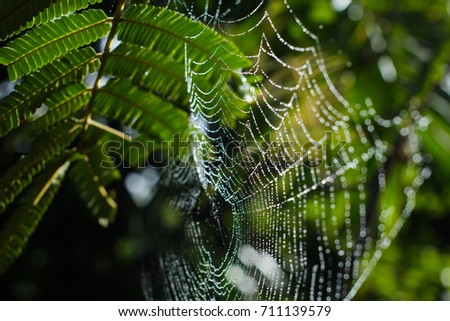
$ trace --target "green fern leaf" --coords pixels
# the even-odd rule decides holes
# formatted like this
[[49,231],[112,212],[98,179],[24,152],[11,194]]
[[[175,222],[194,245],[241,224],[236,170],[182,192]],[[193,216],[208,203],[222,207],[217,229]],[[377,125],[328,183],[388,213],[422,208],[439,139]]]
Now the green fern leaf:
[[[110,184],[112,181],[120,179],[120,175],[118,171],[104,170],[99,170],[98,165],[101,161],[101,155],[97,154],[98,158],[92,160],[86,155],[74,164],[73,168],[70,170],[69,175],[72,181],[75,185],[81,198],[94,216],[98,218],[100,225],[107,227],[115,218],[117,211],[117,205],[112,195],[107,191],[106,186]],[[99,176],[98,173],[103,173],[103,176]]]
[[38,138],[34,143],[30,152],[25,155],[9,168],[7,172],[0,178],[0,213],[4,212],[7,206],[13,202],[17,195],[19,195],[26,187],[30,185],[34,176],[43,170],[47,162],[63,152],[77,136],[81,130],[81,125],[71,122],[65,122],[50,129]]
[[[204,99],[215,99],[217,90],[221,91],[223,98],[217,102],[216,107],[207,111],[212,115],[220,112],[222,117],[221,122],[226,126],[235,127],[237,118],[245,117],[245,111],[249,109],[249,104],[236,96],[235,92],[228,84],[230,80],[234,81],[235,75],[234,70],[250,67],[251,63],[232,43],[227,41],[213,30],[198,22],[193,22],[181,14],[161,8],[138,5],[130,8],[126,13],[118,27],[118,39],[125,43],[110,54],[113,56],[111,66],[106,69],[123,77],[131,77],[133,80],[155,92],[166,90],[165,97],[171,97],[172,93],[180,92],[181,88],[186,88],[185,84],[177,84],[170,65],[188,63],[187,68],[196,71],[203,76],[195,78],[195,84],[204,93],[210,92],[212,97],[204,97]],[[135,67],[139,66],[145,68],[145,53],[150,61],[156,58],[157,66],[147,64],[144,73]],[[130,44],[149,47],[140,52]],[[188,61],[184,61],[186,57],[185,52],[188,58],[203,63],[192,64]],[[183,105],[190,106],[185,97],[180,97]],[[184,79],[185,83],[190,86],[192,80]],[[191,101],[197,98],[190,96]],[[171,80],[165,79],[173,75]],[[129,66],[132,60],[134,66]],[[114,62],[114,56],[118,58]],[[187,69],[183,64],[183,70]],[[126,63],[126,67],[121,66]]]
[[250,67],[250,63],[235,45],[226,40],[213,30],[200,23],[192,20],[177,12],[162,8],[143,5],[136,5],[130,7],[121,20],[118,26],[118,39],[126,43],[132,43],[141,46],[147,47],[167,55],[176,61],[182,62],[184,58],[184,51],[186,45],[190,57],[199,61],[211,59],[220,66],[225,69],[234,69]]
[[91,43],[106,35],[110,30],[110,20],[102,10],[97,10],[91,9],[81,13],[63,17],[59,19],[35,28],[22,36],[10,42],[7,47],[0,48],[0,63],[7,66],[10,79],[13,81],[40,68],[50,62],[66,54],[72,50]]
[[66,85],[70,83],[82,81],[89,72],[93,72],[99,68],[100,64],[98,56],[92,48],[84,48],[68,54],[64,57],[49,64],[38,71],[24,78],[24,81],[16,86],[14,91],[0,103],[0,137],[3,136],[13,129],[18,127],[21,123],[21,119],[26,119],[54,92],[57,87]]
[[132,80],[135,83],[146,87],[153,92],[165,97],[172,101],[179,101],[185,105],[188,105],[188,98],[185,79],[184,65],[168,58],[167,56],[147,48],[142,48],[136,45],[130,44],[122,44],[111,52],[105,66],[105,74],[112,75]]
[[[30,8],[32,3],[36,7],[35,11],[42,7],[42,10],[36,14],[31,14],[29,18],[25,19],[23,16],[18,19],[17,18],[18,11],[13,11],[8,15],[9,19],[3,20],[0,24],[0,30],[3,30],[0,34],[0,40],[5,40],[25,30],[48,22],[60,17],[79,10],[86,9],[91,4],[102,2],[104,0],[56,0],[50,1],[48,0],[44,1],[28,0],[28,3],[25,8]],[[12,19],[16,19],[16,25],[8,24]],[[3,25],[9,29],[3,29]],[[13,3],[18,1],[7,1]],[[46,6],[47,2],[52,4]],[[44,3],[39,6],[39,2]]]
[[80,160],[75,163],[73,168],[69,171],[69,176],[77,189],[81,198],[91,212],[98,220],[101,225],[105,227],[114,221],[117,211],[117,205],[114,199],[114,191],[109,191],[108,188],[111,184],[121,179],[121,175],[115,164],[110,163],[109,152],[104,148],[111,140],[118,138],[96,127],[90,126],[85,134],[87,140],[92,144],[84,148],[85,154]]
[[79,110],[88,105],[91,95],[91,89],[86,88],[85,84],[74,84],[63,88],[63,89],[54,93],[45,103],[49,110],[42,116],[30,124],[30,133],[35,137],[43,131],[71,115],[75,113]]
[[[92,149],[86,153],[90,161],[90,163],[95,173],[99,177],[99,181],[103,186],[107,187],[111,184],[121,179],[121,174],[117,167],[111,168],[105,165],[105,163],[108,159],[108,155],[104,153],[101,148],[95,148],[97,149]],[[107,136],[103,136],[104,140],[100,139],[98,143],[105,144]]]
[[59,0],[54,3],[50,6],[42,11],[30,21],[26,25],[25,27],[22,27],[22,30],[27,29],[31,29],[32,27],[41,25],[53,20],[77,11],[84,9],[86,9],[89,5],[102,2],[104,0]]
[[0,40],[2,41],[15,34],[22,30],[21,26],[27,21],[32,19],[42,10],[48,7],[57,0],[13,0],[15,1],[7,0],[0,0]]
[[60,187],[61,183],[70,164],[70,160],[65,159],[53,163],[43,172],[36,178],[33,185],[19,202],[17,207],[3,228],[0,233],[0,275],[4,273],[7,269],[21,253],[31,235],[34,231],[53,200]]
[[158,97],[135,86],[130,81],[124,80],[122,81],[112,81],[102,88],[99,91],[94,102],[94,111],[98,113],[115,119],[145,135],[150,136],[156,136],[165,141],[171,141],[176,133],[184,132],[187,128],[188,122],[188,117],[186,113]]

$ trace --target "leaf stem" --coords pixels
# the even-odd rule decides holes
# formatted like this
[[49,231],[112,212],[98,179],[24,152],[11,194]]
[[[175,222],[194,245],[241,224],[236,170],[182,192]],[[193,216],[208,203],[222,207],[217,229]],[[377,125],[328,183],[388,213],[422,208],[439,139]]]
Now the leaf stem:
[[106,63],[106,59],[107,59],[111,51],[111,46],[116,34],[116,31],[123,12],[125,8],[126,0],[119,0],[115,13],[112,20],[111,30],[107,38],[104,49],[103,53],[100,59],[100,65],[92,90],[92,95],[87,108],[86,118],[85,116],[84,123],[83,134],[80,140],[80,146],[84,140],[84,134],[87,130],[89,124],[92,124],[91,118],[93,110],[93,104],[99,89],[100,89],[100,82],[103,77]]
[[103,124],[96,121],[91,118],[89,118],[87,122],[87,125],[91,125],[107,132],[113,135],[125,140],[129,142],[132,142],[133,138],[130,136],[120,131]]

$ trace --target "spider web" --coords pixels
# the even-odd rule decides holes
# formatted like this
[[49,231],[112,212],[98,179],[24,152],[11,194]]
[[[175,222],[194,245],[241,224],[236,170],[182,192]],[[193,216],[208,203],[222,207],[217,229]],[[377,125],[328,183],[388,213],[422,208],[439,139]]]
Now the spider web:
[[[414,208],[416,191],[430,173],[423,163],[415,131],[425,123],[416,111],[406,112],[392,120],[382,119],[376,112],[369,99],[362,105],[352,105],[341,96],[330,80],[317,37],[305,28],[287,1],[220,1],[198,1],[169,1],[166,5],[204,23],[240,45],[251,63],[246,70],[235,70],[220,61],[224,48],[218,48],[213,56],[201,61],[194,60],[186,48],[186,79],[191,109],[190,147],[183,160],[164,169],[158,210],[165,215],[179,218],[182,223],[170,229],[155,228],[153,238],[156,245],[141,278],[147,299],[192,300],[341,300],[353,297]],[[285,30],[288,23],[295,24],[300,36],[288,42]],[[223,67],[218,73],[215,67],[218,63]]]

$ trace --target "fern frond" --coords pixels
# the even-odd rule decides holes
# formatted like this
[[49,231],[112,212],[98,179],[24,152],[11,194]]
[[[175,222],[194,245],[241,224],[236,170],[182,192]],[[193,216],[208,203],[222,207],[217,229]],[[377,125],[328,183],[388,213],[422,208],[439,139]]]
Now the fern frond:
[[98,56],[92,48],[84,48],[68,54],[64,57],[49,64],[38,71],[25,77],[22,83],[16,85],[15,90],[0,103],[0,137],[5,135],[10,131],[20,125],[21,119],[26,119],[54,92],[57,87],[66,85],[75,82],[81,82],[88,73],[92,73],[99,68],[100,64]]
[[88,105],[91,95],[91,89],[86,88],[85,84],[74,84],[63,88],[63,89],[54,93],[49,99],[45,101],[45,105],[48,107],[48,111],[42,116],[30,124],[30,132],[32,136],[36,136],[46,129],[75,113],[79,110]]
[[[121,179],[121,174],[117,167],[113,168],[106,166],[104,162],[108,160],[108,155],[103,152],[101,148],[97,148],[99,149],[94,149],[86,153],[90,161],[91,166],[95,173],[99,177],[99,181],[103,186],[108,187],[113,183]],[[100,140],[104,143],[105,143],[105,140]]]
[[[114,220],[117,212],[117,205],[112,195],[107,191],[106,187],[113,181],[120,179],[120,174],[117,170],[113,170],[98,168],[101,163],[102,154],[95,153],[96,159],[91,160],[87,155],[75,163],[69,173],[69,176],[77,189],[81,198],[94,216],[98,218],[99,224],[106,227]],[[104,175],[99,175],[100,173]]]
[[200,61],[212,59],[221,67],[225,69],[234,69],[250,67],[251,64],[234,44],[226,40],[216,32],[199,22],[191,20],[178,12],[158,7],[143,5],[136,5],[130,7],[121,20],[118,26],[118,39],[126,43],[132,43],[141,46],[147,47],[155,51],[161,52],[176,61],[183,62],[184,56],[185,44],[191,58]]
[[[214,31],[199,22],[193,21],[178,13],[161,8],[137,5],[130,8],[120,22],[118,28],[118,39],[124,42],[112,53],[112,63],[107,69],[123,77],[131,77],[133,81],[158,93],[166,89],[165,97],[169,97],[175,93],[175,99],[180,98],[183,105],[191,105],[186,101],[188,89],[192,85],[191,80],[184,77],[185,85],[178,84],[169,65],[183,64],[183,68],[195,71],[202,76],[195,77],[195,87],[201,89],[197,92],[189,90],[191,102],[195,99],[192,95],[211,93],[208,97],[199,97],[208,100],[220,98],[216,93],[221,92],[221,101],[217,101],[213,108],[208,111],[212,116],[220,114],[222,123],[226,126],[236,127],[236,119],[245,117],[250,105],[236,96],[235,91],[228,85],[229,81],[235,78],[235,70],[248,67],[252,64],[239,50],[235,45],[225,39]],[[153,62],[157,62],[157,67],[146,62],[145,56]],[[176,94],[181,89],[185,89],[185,97]],[[134,47],[143,45],[147,47],[140,52]],[[171,74],[173,79],[166,80]],[[198,62],[193,64],[190,60]],[[187,56],[189,60],[185,61]]]
[[3,228],[0,233],[0,275],[4,273],[7,269],[21,253],[29,238],[34,231],[49,206],[52,202],[60,187],[62,181],[70,164],[70,160],[65,159],[53,163],[43,172],[37,177],[33,185],[19,202],[18,206]]
[[34,17],[42,10],[48,7],[57,0],[13,0],[15,1],[7,0],[0,0],[0,42],[21,31],[23,25]]
[[89,127],[86,133],[86,139],[92,144],[84,147],[84,155],[74,166],[69,172],[69,176],[74,184],[81,198],[91,212],[98,220],[99,224],[105,227],[109,224],[113,222],[117,212],[117,205],[114,199],[114,191],[109,191],[108,188],[111,184],[121,179],[121,175],[115,163],[111,164],[109,153],[107,149],[103,148],[112,139],[116,139],[107,132],[102,131],[95,127]]
[[[27,29],[44,24],[55,19],[79,10],[86,9],[89,5],[102,2],[104,0],[53,0],[39,1],[43,3],[40,7],[35,5],[40,2],[35,0],[28,0],[27,8],[33,3],[38,9],[42,7],[42,10],[36,14],[32,14],[29,18],[20,17],[18,20],[16,11],[11,12],[10,18],[6,20],[2,20],[0,24],[0,30],[3,30],[0,34],[0,40],[5,40]],[[5,25],[15,17],[17,23],[13,25],[11,24]],[[9,29],[2,29],[3,24]],[[46,3],[50,3],[50,5],[45,6]],[[18,1],[8,1],[13,3]]]
[[170,59],[165,55],[154,51],[150,49],[131,44],[121,44],[111,52],[105,66],[105,74],[112,75],[132,80],[136,84],[144,86],[154,92],[164,96],[173,101],[180,101],[187,104],[188,98],[183,64]]
[[39,26],[40,25],[69,14],[83,9],[86,9],[89,5],[102,2],[104,0],[58,0],[50,6],[42,11],[30,21],[26,25],[23,29],[29,29],[35,26]]
[[165,141],[171,141],[176,133],[184,132],[187,128],[188,122],[188,118],[187,114],[173,105],[150,93],[140,89],[127,80],[121,81],[112,81],[98,91],[94,104],[94,111],[98,113],[115,119],[145,135],[150,136],[156,136]]
[[51,128],[37,139],[33,144],[30,152],[25,155],[10,167],[4,175],[0,179],[0,213],[4,212],[7,206],[13,202],[16,197],[31,183],[34,176],[43,170],[46,164],[52,159],[63,152],[72,142],[77,136],[81,130],[81,125],[68,121]]
[[8,73],[11,81],[15,81],[22,76],[32,72],[75,49],[93,42],[108,34],[110,27],[110,20],[102,10],[91,9],[78,14],[66,16],[38,27],[10,42],[7,47],[0,48],[0,63],[8,67]]

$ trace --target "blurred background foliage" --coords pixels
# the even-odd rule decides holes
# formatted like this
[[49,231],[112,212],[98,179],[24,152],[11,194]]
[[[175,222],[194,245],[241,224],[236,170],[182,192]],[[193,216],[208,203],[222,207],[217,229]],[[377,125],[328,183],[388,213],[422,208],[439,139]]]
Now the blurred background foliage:
[[[421,132],[421,147],[433,172],[418,194],[416,209],[398,236],[386,252],[357,296],[357,300],[450,300],[450,183],[450,65],[450,1],[446,0],[331,0],[299,1],[290,1],[293,8],[306,27],[319,37],[327,67],[333,82],[345,98],[352,104],[363,103],[369,96],[381,117],[391,119],[413,106],[432,123],[426,131]],[[123,300],[143,299],[140,283],[140,272],[143,257],[148,249],[148,238],[144,232],[142,223],[148,210],[137,208],[122,181],[116,187],[120,209],[116,222],[107,229],[100,228],[78,200],[77,193],[69,184],[64,184],[59,196],[46,215],[24,252],[15,265],[0,281],[0,299],[63,300],[67,299],[104,300],[108,299]],[[270,10],[283,25],[283,36],[301,47],[302,35],[284,19],[281,1],[273,1]],[[126,172],[124,177],[150,192],[153,186],[145,186],[146,180],[135,173],[127,177]],[[13,153],[11,146],[2,143],[0,147],[3,160]]]
[[357,300],[429,300],[450,299],[450,236],[448,232],[450,225],[450,187],[449,183],[450,129],[450,27],[449,21],[450,2],[446,0],[434,1],[421,0],[381,1],[368,0],[362,1],[336,0],[324,1],[297,1],[295,5],[303,21],[320,39],[325,58],[333,81],[345,98],[354,104],[363,102],[369,96],[379,114],[386,118],[393,118],[403,110],[413,107],[419,110],[431,123],[427,131],[421,132],[421,147],[434,174],[423,186],[417,196],[417,203],[415,211],[390,247],[385,253],[356,297]]

